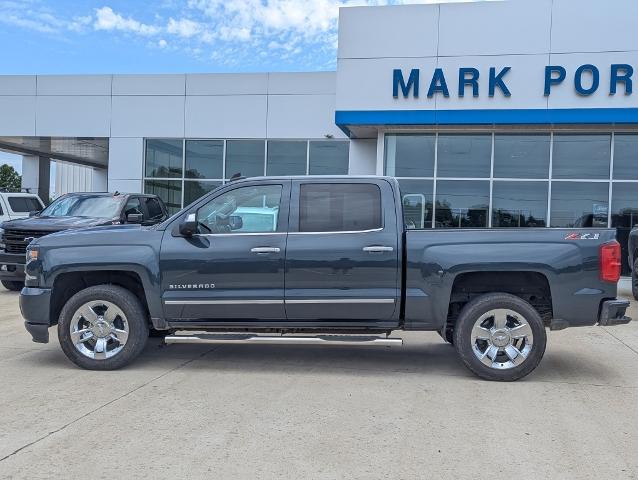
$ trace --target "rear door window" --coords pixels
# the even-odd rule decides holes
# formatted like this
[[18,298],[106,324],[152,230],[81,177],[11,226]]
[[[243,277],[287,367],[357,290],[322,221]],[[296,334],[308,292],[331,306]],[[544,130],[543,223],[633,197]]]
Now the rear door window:
[[310,184],[300,185],[299,232],[332,232],[373,230],[382,228],[381,192],[377,184],[355,184],[335,183],[329,184],[314,183]]
[[164,219],[164,212],[158,199],[153,197],[145,197],[144,199],[147,213],[146,214],[146,218],[143,220],[150,222],[158,222]]
[[18,213],[27,213],[33,211],[38,211],[42,209],[42,205],[40,203],[37,199],[33,197],[28,197],[12,196],[7,198],[9,204],[12,211]]

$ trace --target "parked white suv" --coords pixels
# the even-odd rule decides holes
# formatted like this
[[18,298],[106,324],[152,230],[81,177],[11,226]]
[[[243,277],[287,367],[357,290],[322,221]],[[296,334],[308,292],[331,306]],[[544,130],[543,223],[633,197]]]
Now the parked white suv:
[[37,195],[29,193],[12,193],[0,191],[0,224],[5,221],[28,217],[30,212],[44,210],[44,204]]
[[[29,217],[30,213],[44,209],[44,204],[37,195],[29,193],[13,193],[0,191],[0,272],[1,282],[4,287],[10,290],[18,290],[22,288],[24,275],[22,265],[17,265],[8,257],[5,251],[3,223],[7,221]],[[10,277],[15,277],[19,280],[14,280]]]

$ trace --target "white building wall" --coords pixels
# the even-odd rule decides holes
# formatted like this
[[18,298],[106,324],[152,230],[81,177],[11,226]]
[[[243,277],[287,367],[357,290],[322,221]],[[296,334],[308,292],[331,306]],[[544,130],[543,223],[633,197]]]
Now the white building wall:
[[[336,111],[365,111],[549,109],[618,108],[638,108],[638,95],[609,94],[611,64],[629,64],[635,67],[634,86],[638,80],[638,42],[633,23],[638,13],[638,3],[634,0],[614,0],[612,4],[598,0],[508,0],[496,2],[448,3],[425,5],[342,8],[340,11]],[[406,82],[411,69],[420,69],[420,98],[392,98],[392,74],[394,69],[402,69]],[[596,93],[588,96],[579,95],[574,87],[574,74],[577,67],[584,64],[593,64],[600,69],[600,86]],[[459,68],[474,67],[480,70],[480,97],[473,97],[469,87],[463,99],[458,96]],[[498,90],[493,98],[488,95],[489,67],[496,67],[498,71],[508,65],[512,70],[504,77],[512,95],[508,98]],[[567,68],[567,77],[561,85],[553,87],[550,97],[544,95],[545,68],[549,65],[561,65]],[[451,96],[447,99],[440,93],[429,99],[427,93],[435,68],[443,68]]]
[[80,165],[57,161],[56,163],[55,196],[57,197],[66,193],[79,192],[103,192],[108,190],[107,185],[107,174],[105,169],[96,169]]
[[359,139],[350,141],[350,154],[349,175],[376,175],[377,149],[377,139]]
[[85,137],[109,137],[109,167],[106,173],[60,163],[56,179],[56,194],[82,190],[142,191],[144,138],[303,139],[347,138],[334,122],[336,72],[311,73],[206,74],[150,75],[72,75],[0,76],[0,136]]

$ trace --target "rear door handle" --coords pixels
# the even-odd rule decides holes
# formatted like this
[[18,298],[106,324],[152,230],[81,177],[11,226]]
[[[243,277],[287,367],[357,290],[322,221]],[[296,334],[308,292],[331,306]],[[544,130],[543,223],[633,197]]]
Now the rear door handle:
[[280,248],[276,247],[255,247],[250,250],[253,253],[261,254],[274,253],[278,253],[280,252]]
[[391,252],[395,249],[394,248],[390,246],[367,246],[369,247],[364,247],[363,250],[365,252],[374,253]]

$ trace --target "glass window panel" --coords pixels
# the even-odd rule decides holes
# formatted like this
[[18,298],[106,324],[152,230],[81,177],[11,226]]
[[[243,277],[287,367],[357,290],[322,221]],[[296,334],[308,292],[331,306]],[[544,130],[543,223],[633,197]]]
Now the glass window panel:
[[219,179],[223,178],[223,140],[187,140],[185,154],[185,178],[208,179]]
[[629,179],[634,180],[638,179],[638,135],[620,134],[616,134],[614,138],[614,170],[613,174],[615,179]]
[[550,140],[550,134],[536,135],[523,135],[499,134],[495,136],[494,155],[494,177],[503,178],[549,178]]
[[492,226],[501,228],[506,227],[546,227],[548,192],[548,182],[511,182],[495,181],[493,185],[492,214]]
[[436,135],[385,135],[385,169],[386,175],[401,177],[434,177],[434,164]]
[[245,177],[264,176],[264,168],[265,142],[261,140],[228,140],[226,147],[226,178],[230,178],[234,175],[238,173]]
[[602,179],[609,178],[609,173],[611,149],[611,135],[554,135],[553,170],[553,179],[563,178],[568,179]]
[[254,186],[239,187],[222,194],[211,200],[199,209],[197,213],[197,219],[203,226],[199,226],[199,233],[258,233],[262,232],[266,233],[277,231],[282,188],[281,185],[260,185]]
[[437,175],[439,177],[478,178],[486,178],[490,177],[491,163],[492,135],[463,135],[457,134],[449,135],[447,134],[438,136],[438,152]]
[[399,181],[403,208],[404,222],[407,229],[417,229],[432,228],[433,197],[433,181],[429,180],[407,180],[403,179]]
[[435,227],[440,228],[484,228],[488,226],[489,195],[489,181],[437,181],[437,186],[435,212]]
[[40,203],[36,198],[32,197],[25,197],[11,196],[7,198],[10,207],[13,212],[19,213],[23,213],[42,210],[42,207]]
[[170,215],[175,213],[181,209],[182,185],[182,180],[146,180],[144,183],[144,192],[146,193],[158,195],[164,202]]
[[267,175],[305,175],[307,167],[307,141],[268,141],[267,162]]
[[603,228],[607,227],[608,219],[608,205],[609,183],[568,182],[552,182],[551,219],[551,227],[580,227],[585,228],[590,227]]
[[344,175],[348,174],[349,157],[349,142],[345,141],[311,141],[309,147],[309,175]]
[[222,182],[198,181],[190,181],[188,180],[184,182],[184,206],[189,205],[203,196],[216,188],[222,184]]
[[182,174],[183,140],[178,140],[148,139],[146,142],[145,172],[145,177],[168,178],[181,178]]
[[304,184],[300,186],[299,232],[325,232],[370,230],[382,227],[381,208],[381,193],[379,187],[373,184]]

